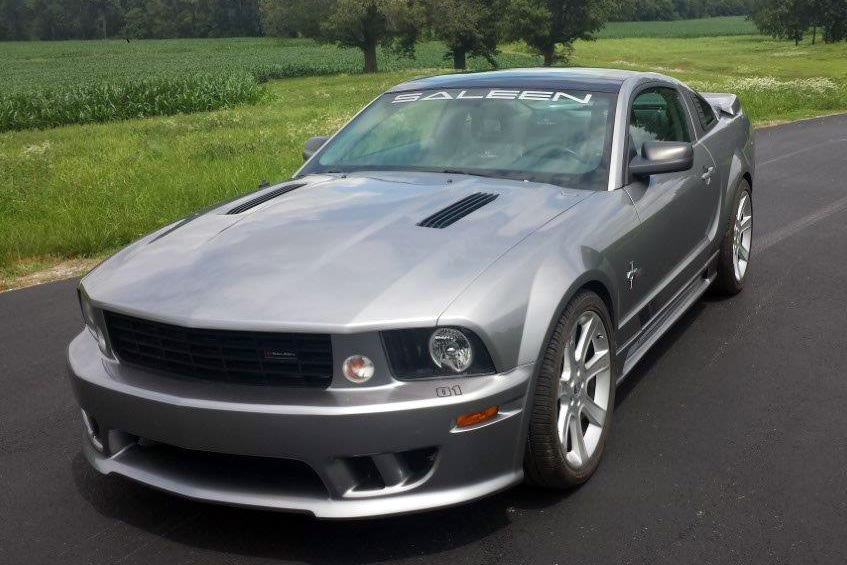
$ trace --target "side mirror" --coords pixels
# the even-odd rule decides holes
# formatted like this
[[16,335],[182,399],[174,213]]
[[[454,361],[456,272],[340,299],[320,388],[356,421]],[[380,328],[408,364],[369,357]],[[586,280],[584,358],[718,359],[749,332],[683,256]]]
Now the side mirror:
[[317,136],[311,138],[306,141],[304,150],[303,151],[303,156],[305,162],[307,160],[324,145],[329,138],[328,136]]
[[655,174],[685,171],[691,169],[693,165],[693,148],[691,144],[686,142],[672,142],[651,141],[643,143],[641,154],[634,157],[629,164],[629,173],[636,177],[643,177]]

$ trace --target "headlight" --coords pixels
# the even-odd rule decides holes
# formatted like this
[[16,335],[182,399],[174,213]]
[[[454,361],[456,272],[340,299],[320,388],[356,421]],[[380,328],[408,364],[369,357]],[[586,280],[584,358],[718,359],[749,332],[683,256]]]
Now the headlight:
[[452,328],[441,328],[434,331],[429,340],[429,352],[432,360],[438,368],[447,367],[455,373],[465,372],[471,366],[473,359],[473,349],[467,337],[459,330]]
[[492,374],[495,370],[491,357],[479,337],[471,331],[464,328],[444,327],[446,328],[428,328],[384,331],[382,334],[390,367],[394,376],[400,379],[413,379]]
[[96,312],[84,290],[80,288],[78,293],[83,319],[86,327],[92,335],[97,340],[98,346],[103,354],[110,357],[104,334],[101,330],[97,321],[98,318]]

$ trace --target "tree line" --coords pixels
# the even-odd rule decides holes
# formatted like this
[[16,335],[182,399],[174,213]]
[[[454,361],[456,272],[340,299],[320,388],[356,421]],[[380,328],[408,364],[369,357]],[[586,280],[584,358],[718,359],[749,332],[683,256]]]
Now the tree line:
[[[287,9],[288,0],[112,0],[0,0],[0,40],[56,40],[63,39],[207,37],[261,36],[268,30],[284,29],[286,25],[278,19]],[[746,13],[748,0],[608,0],[604,9],[607,18],[616,21],[685,19]],[[476,20],[478,1],[451,2],[447,8],[453,16],[459,15]],[[371,3],[365,0],[347,3],[357,9],[365,9]],[[315,0],[317,15],[326,13],[326,2]],[[421,0],[418,4],[432,6],[440,3]],[[550,10],[555,11],[555,2],[544,2]],[[493,0],[492,4],[502,9],[503,3]],[[496,13],[497,20],[502,20],[503,11]],[[523,12],[536,9],[524,5]],[[584,2],[571,2],[574,7]]]
[[0,0],[0,40],[49,40],[115,38],[156,38],[257,36],[263,34],[257,0]]
[[610,19],[614,21],[662,21],[711,17],[745,15],[749,13],[749,0],[624,0],[618,4],[610,14]]
[[791,40],[798,44],[808,33],[812,38],[812,43],[815,43],[819,32],[824,42],[831,43],[847,40],[847,0],[753,0],[751,7],[750,17],[761,31],[777,38]]
[[384,48],[401,54],[412,54],[416,43],[422,39],[438,39],[447,46],[446,58],[452,58],[455,69],[464,69],[467,56],[483,57],[496,64],[497,47],[503,40],[523,40],[530,49],[543,57],[544,65],[548,66],[567,57],[573,42],[578,39],[588,39],[606,23],[612,0],[259,0],[264,29],[268,35],[309,37],[318,41],[361,49],[364,56],[364,72],[376,72],[378,48]]

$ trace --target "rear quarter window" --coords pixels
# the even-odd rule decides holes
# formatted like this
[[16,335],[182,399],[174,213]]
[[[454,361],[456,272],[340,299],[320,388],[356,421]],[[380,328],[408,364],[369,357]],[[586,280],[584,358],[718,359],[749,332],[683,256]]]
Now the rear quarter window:
[[706,131],[710,130],[715,124],[717,122],[717,118],[713,109],[709,103],[702,97],[696,94],[692,95],[694,104],[695,112],[702,128]]

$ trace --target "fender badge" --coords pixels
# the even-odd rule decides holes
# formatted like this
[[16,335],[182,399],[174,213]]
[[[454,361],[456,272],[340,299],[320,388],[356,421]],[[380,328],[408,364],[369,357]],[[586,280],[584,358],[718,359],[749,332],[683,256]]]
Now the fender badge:
[[633,290],[634,286],[635,279],[641,275],[641,271],[640,267],[636,267],[634,262],[631,261],[629,264],[628,270],[626,274],[626,278],[628,282],[628,286],[629,290]]

